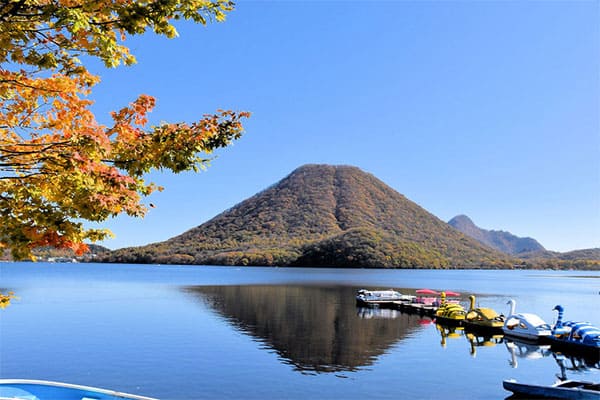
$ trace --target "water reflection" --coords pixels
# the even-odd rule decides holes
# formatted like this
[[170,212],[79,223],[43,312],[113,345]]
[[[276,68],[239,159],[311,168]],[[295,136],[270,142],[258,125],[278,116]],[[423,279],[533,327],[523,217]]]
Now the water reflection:
[[436,328],[441,337],[440,346],[445,348],[450,340],[457,340],[466,339],[468,346],[469,352],[472,357],[476,357],[478,348],[488,348],[493,347],[503,342],[503,335],[497,334],[486,333],[476,330],[471,330],[467,328],[453,325],[447,325],[436,323]]
[[436,328],[440,335],[441,339],[440,344],[442,347],[446,347],[449,339],[452,340],[460,339],[464,334],[464,328],[459,326],[451,325],[445,325],[436,323]]
[[282,362],[293,365],[295,369],[303,373],[353,371],[373,364],[377,357],[387,352],[394,345],[410,335],[420,327],[420,317],[382,309],[357,309],[354,304],[355,289],[350,287],[254,286],[205,286],[189,287],[184,290],[202,301],[223,316],[237,329],[252,336],[277,352]]
[[550,345],[540,345],[540,344],[523,341],[510,339],[506,339],[504,343],[511,357],[509,364],[514,368],[518,368],[518,358],[530,360],[539,359],[550,356],[552,353],[550,349]]
[[532,360],[541,359],[547,357],[553,357],[559,366],[561,371],[561,376],[566,376],[566,371],[586,371],[592,369],[600,369],[600,359],[592,351],[586,354],[578,352],[553,351],[550,345],[544,345],[510,339],[505,338],[504,342],[511,357],[509,364],[514,368],[518,368],[518,359],[523,359]]
[[585,358],[571,354],[553,353],[553,356],[560,369],[560,374],[557,374],[557,376],[560,380],[564,380],[568,379],[567,375],[567,371],[575,371],[579,372],[594,369],[600,370],[600,361],[596,359]]
[[398,310],[388,308],[370,307],[357,307],[357,314],[360,318],[369,319],[376,318],[391,319],[395,319],[401,317],[402,313]]
[[[0,309],[4,309],[6,308],[11,304],[11,300],[17,299],[17,295],[16,297],[13,291],[6,292],[6,290],[0,290]],[[4,291],[6,294],[3,294]]]
[[499,344],[503,343],[503,334],[482,334],[477,332],[465,331],[464,334],[470,345],[470,353],[472,357],[476,357],[478,348],[486,348],[493,347]]

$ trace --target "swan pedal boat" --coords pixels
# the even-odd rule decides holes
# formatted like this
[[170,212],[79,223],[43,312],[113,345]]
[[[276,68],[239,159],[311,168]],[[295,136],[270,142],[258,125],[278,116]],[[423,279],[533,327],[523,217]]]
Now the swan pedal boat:
[[0,400],[107,400],[120,400],[124,399],[143,400],[159,400],[154,398],[131,394],[110,390],[86,386],[51,381],[22,379],[0,379]]
[[571,380],[566,380],[549,386],[520,383],[514,380],[504,380],[503,385],[504,389],[511,392],[518,396],[541,398],[556,399],[598,400],[600,397],[600,384],[590,382]]
[[515,313],[516,303],[512,298],[507,304],[511,305],[509,316],[505,320],[502,329],[505,336],[515,337],[532,341],[547,341],[552,333],[550,325],[538,316],[534,314],[526,313]]
[[557,320],[552,329],[552,334],[550,337],[551,343],[554,347],[570,349],[572,350],[590,352],[589,354],[595,357],[600,357],[600,328],[593,325],[588,322],[563,321],[563,317],[564,309],[561,305],[557,305],[553,310],[558,311],[558,315]]
[[373,290],[359,289],[356,298],[357,305],[362,306],[369,306],[392,305],[396,302],[404,302],[409,303],[413,301],[417,296],[405,295],[393,290]]
[[469,296],[470,302],[470,307],[465,317],[465,327],[472,328],[475,330],[484,330],[501,333],[504,323],[505,318],[503,315],[499,315],[496,311],[490,308],[479,307],[475,307],[475,296]]

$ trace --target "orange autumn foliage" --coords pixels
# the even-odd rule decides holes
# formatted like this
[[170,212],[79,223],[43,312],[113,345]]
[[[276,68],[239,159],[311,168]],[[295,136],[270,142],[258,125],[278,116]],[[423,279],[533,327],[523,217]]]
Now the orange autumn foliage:
[[19,0],[0,4],[0,219],[0,248],[9,248],[16,259],[31,257],[31,249],[45,245],[72,249],[79,254],[87,250],[84,242],[104,239],[111,233],[104,229],[87,229],[81,221],[100,222],[122,213],[142,217],[148,209],[141,203],[143,197],[160,188],[144,180],[144,175],[153,169],[166,169],[176,172],[201,169],[208,161],[207,155],[239,138],[243,131],[241,120],[249,116],[248,112],[218,111],[192,123],[166,123],[149,127],[148,114],[156,104],[153,97],[144,95],[112,114],[112,123],[108,126],[100,124],[91,110],[92,101],[87,97],[100,79],[88,71],[77,57],[84,55],[98,57],[109,67],[134,63],[135,59],[123,42],[129,35],[143,34],[147,29],[168,37],[177,36],[171,21],[182,18],[204,24],[211,20],[222,21],[233,8],[233,2],[221,0],[141,2],[126,0],[81,1],[77,0]]

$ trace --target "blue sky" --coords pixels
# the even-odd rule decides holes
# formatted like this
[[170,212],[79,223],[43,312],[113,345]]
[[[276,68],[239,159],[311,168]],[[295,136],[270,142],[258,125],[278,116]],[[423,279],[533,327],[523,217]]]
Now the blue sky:
[[548,249],[562,251],[600,246],[600,1],[503,2],[473,1],[446,2],[359,1],[241,1],[225,23],[202,26],[184,23],[177,26],[181,37],[173,40],[147,35],[127,41],[139,64],[112,70],[94,69],[103,77],[93,96],[99,119],[144,93],[157,97],[157,106],[151,117],[153,124],[162,121],[193,121],[219,108],[252,111],[243,139],[221,152],[206,173],[187,174],[152,173],[148,179],[166,187],[146,200],[156,205],[143,220],[122,217],[106,222],[117,238],[102,243],[112,249],[165,240],[194,227],[283,178],[300,165],[314,163],[355,165],[372,174],[444,221],[464,213],[482,228],[506,230],[520,236],[532,236]]

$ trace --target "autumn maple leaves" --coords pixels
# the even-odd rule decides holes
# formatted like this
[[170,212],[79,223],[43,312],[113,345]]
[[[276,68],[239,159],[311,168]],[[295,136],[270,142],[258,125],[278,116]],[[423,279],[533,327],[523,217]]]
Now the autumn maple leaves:
[[79,254],[87,249],[84,241],[101,240],[111,234],[105,229],[86,229],[82,220],[100,222],[121,213],[142,217],[146,211],[141,198],[160,188],[144,181],[144,175],[154,168],[167,169],[177,172],[202,168],[207,161],[207,154],[238,139],[243,131],[242,121],[250,113],[218,110],[216,114],[205,115],[195,123],[166,123],[149,127],[148,115],[156,103],[152,96],[142,95],[128,105],[112,113],[112,125],[100,125],[91,109],[92,101],[87,97],[100,79],[85,68],[79,57],[90,56],[100,58],[109,67],[136,62],[123,43],[127,36],[144,33],[148,29],[169,37],[177,35],[171,20],[185,18],[203,24],[211,20],[222,21],[233,8],[233,2],[220,0],[141,2],[126,0],[81,1],[73,0],[39,1],[22,0],[3,3],[0,7],[0,218],[0,246],[10,250],[14,258],[30,258],[32,248],[47,245],[72,249]]

